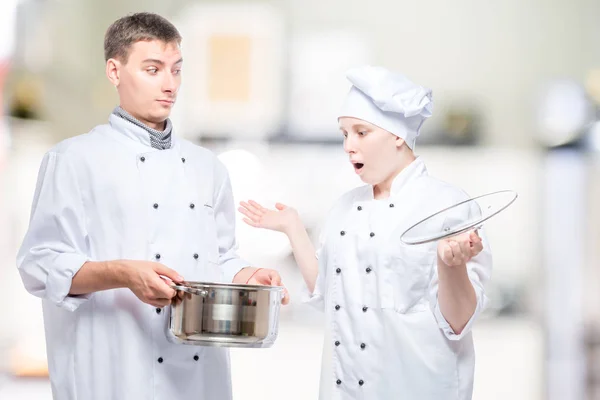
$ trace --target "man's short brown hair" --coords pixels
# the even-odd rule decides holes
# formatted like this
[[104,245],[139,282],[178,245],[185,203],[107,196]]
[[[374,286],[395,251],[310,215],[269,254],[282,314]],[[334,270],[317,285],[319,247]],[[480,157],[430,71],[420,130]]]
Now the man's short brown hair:
[[180,45],[181,40],[181,36],[176,27],[165,18],[153,13],[136,13],[121,18],[113,23],[108,29],[105,36],[104,47],[105,61],[114,58],[126,64],[130,48],[135,42],[158,40],[167,43],[175,42]]

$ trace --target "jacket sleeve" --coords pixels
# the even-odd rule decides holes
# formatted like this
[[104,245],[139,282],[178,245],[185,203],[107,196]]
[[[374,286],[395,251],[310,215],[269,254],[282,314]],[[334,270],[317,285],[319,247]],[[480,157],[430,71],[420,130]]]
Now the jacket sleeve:
[[73,277],[89,258],[87,254],[87,233],[85,227],[85,216],[76,174],[65,154],[49,152],[44,157],[40,168],[31,211],[29,226],[17,256],[17,266],[24,285],[27,291],[36,296],[49,301],[67,310],[74,311],[92,295],[69,296]]
[[470,332],[474,323],[485,308],[488,300],[486,296],[485,285],[491,276],[492,262],[491,250],[484,232],[478,231],[483,240],[484,247],[482,251],[467,263],[467,273],[476,295],[476,307],[473,314],[463,329],[460,334],[456,334],[442,314],[438,298],[438,292],[439,280],[437,272],[437,268],[434,268],[435,273],[430,286],[430,304],[439,327],[444,333],[447,338],[451,340],[460,340]]
[[[466,264],[468,277],[474,289],[476,296],[476,307],[474,312],[460,334],[455,333],[441,312],[438,296],[439,278],[436,265],[433,269],[434,273],[429,288],[429,302],[439,327],[444,333],[447,338],[451,340],[460,340],[471,332],[473,324],[485,308],[487,303],[487,299],[485,289],[485,285],[491,277],[492,269],[492,257],[490,245],[483,229],[479,229],[478,233],[482,239],[483,249],[477,256],[473,258]],[[449,215],[445,224],[455,224],[456,221],[462,221],[481,218],[481,211],[476,203],[465,203],[465,207],[460,207],[453,213],[456,215]],[[456,195],[454,204],[469,198],[466,193],[462,192]],[[455,219],[455,223],[450,221]]]

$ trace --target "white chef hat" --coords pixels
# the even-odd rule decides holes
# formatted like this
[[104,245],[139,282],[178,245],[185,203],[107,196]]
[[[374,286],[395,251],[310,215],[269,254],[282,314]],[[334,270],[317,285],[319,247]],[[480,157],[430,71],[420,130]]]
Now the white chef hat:
[[414,149],[417,136],[424,121],[432,115],[432,91],[427,88],[417,85],[401,74],[392,72],[382,67],[365,66],[347,71],[347,77],[353,85],[347,95],[341,110],[339,117],[354,117],[368,122],[390,132],[403,139],[410,148]]

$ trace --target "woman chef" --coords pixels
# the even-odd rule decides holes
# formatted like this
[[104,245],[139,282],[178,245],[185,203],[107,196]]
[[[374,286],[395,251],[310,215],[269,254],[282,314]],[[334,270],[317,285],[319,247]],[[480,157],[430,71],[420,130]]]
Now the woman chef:
[[295,210],[278,202],[275,210],[266,209],[254,201],[241,203],[240,211],[245,215],[244,221],[252,226],[281,231],[288,236],[308,290],[307,301],[326,311],[326,333],[320,399],[373,399],[464,400],[472,397],[474,362],[474,352],[471,327],[486,303],[484,285],[491,275],[491,255],[487,243],[475,231],[424,245],[406,246],[399,239],[400,233],[429,214],[469,198],[463,191],[428,175],[424,161],[414,154],[415,141],[424,120],[432,115],[431,91],[415,84],[403,76],[379,67],[365,67],[349,71],[348,77],[352,84],[338,119],[350,163],[365,185],[343,195],[332,208],[325,224],[316,258],[314,248]]

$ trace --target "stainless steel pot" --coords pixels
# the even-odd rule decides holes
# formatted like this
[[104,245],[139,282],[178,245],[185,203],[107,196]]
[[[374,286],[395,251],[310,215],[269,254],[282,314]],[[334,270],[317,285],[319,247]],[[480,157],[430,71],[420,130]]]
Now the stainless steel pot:
[[172,287],[178,291],[170,306],[166,307],[167,315],[166,336],[171,343],[209,346],[259,348],[272,346],[278,335],[279,313],[284,293],[283,287],[267,286],[194,282],[185,282]]

